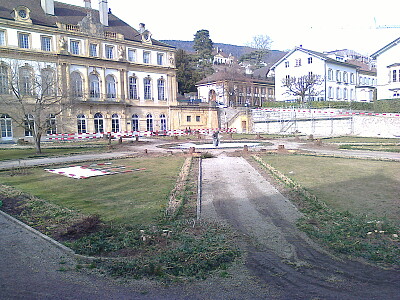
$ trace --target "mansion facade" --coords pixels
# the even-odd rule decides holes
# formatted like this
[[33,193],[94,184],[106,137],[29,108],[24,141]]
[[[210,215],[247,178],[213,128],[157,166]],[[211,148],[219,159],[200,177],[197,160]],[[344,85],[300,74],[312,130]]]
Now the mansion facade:
[[[90,0],[85,0],[85,7],[71,5],[51,0],[18,0],[12,1],[0,0],[1,5],[4,9],[0,10],[0,120],[2,141],[32,137],[32,128],[25,126],[18,126],[17,118],[25,118],[25,125],[40,117],[34,103],[51,96],[62,99],[59,104],[47,107],[45,111],[48,124],[47,133],[98,133],[136,131],[161,131],[187,128],[188,116],[194,116],[197,124],[190,124],[191,128],[217,127],[216,110],[209,108],[201,110],[178,105],[176,98],[177,88],[175,62],[175,48],[153,39],[150,31],[141,23],[137,31],[109,11],[106,0],[100,0],[99,10],[92,10]],[[19,99],[32,103],[22,109],[8,105],[7,99],[15,98],[16,87]],[[37,83],[43,81],[55,83],[46,87]],[[37,97],[40,92],[44,97]]]

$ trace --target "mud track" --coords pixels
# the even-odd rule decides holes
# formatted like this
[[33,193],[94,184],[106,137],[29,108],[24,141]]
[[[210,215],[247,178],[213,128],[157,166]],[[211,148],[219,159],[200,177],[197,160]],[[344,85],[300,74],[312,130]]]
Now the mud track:
[[386,270],[359,262],[335,258],[310,240],[296,228],[296,221],[301,215],[294,205],[287,199],[242,157],[229,157],[222,153],[218,157],[203,160],[203,174],[202,217],[206,219],[229,224],[243,235],[243,247],[247,254],[246,259],[246,267],[257,279],[259,283],[269,287],[270,292],[279,299],[400,299],[400,270]]

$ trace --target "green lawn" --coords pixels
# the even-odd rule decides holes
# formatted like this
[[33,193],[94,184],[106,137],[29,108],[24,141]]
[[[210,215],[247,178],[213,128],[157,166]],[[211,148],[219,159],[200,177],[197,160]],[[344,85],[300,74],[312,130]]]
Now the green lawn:
[[113,160],[113,165],[123,165],[138,168],[146,168],[146,170],[131,173],[111,175],[81,179],[74,179],[47,172],[42,168],[29,169],[28,174],[23,176],[10,176],[11,171],[0,172],[0,183],[11,186],[40,198],[74,210],[77,210],[85,214],[99,214],[102,220],[123,224],[149,224],[160,216],[163,207],[167,204],[169,193],[173,188],[184,160],[184,157],[170,156],[169,157],[141,158]]
[[266,162],[282,172],[289,177],[297,182],[331,207],[338,210],[343,211],[347,210],[355,214],[368,216],[372,219],[386,216],[397,224],[400,224],[400,200],[399,202],[400,189],[399,162],[364,160],[322,157],[293,155],[267,155],[262,157]]
[[324,142],[333,143],[344,143],[348,144],[357,143],[365,143],[372,144],[370,143],[380,144],[384,143],[385,144],[396,144],[400,143],[400,139],[394,138],[385,138],[365,137],[345,136],[339,136],[341,137],[337,137],[323,138]]
[[27,148],[0,148],[0,161],[9,160],[15,160],[24,159],[45,157],[54,156],[71,155],[78,154],[86,152],[96,152],[104,150],[106,146],[99,145],[95,145],[90,147],[74,146],[67,146],[56,148],[48,148],[44,147],[41,154],[37,154],[36,151],[33,147]]

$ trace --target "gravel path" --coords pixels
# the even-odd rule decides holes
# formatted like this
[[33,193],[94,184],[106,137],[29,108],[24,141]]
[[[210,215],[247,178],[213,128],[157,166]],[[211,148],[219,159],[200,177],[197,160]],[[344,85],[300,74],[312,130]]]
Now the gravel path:
[[228,157],[222,154],[215,158],[203,160],[203,174],[202,215],[204,219],[219,220],[228,224],[246,236],[244,247],[248,254],[246,261],[247,268],[261,282],[268,285],[270,290],[279,299],[400,299],[400,271],[388,271],[353,261],[342,261],[334,258],[315,245],[302,233],[297,230],[295,224],[300,214],[292,204],[283,196],[242,157]]

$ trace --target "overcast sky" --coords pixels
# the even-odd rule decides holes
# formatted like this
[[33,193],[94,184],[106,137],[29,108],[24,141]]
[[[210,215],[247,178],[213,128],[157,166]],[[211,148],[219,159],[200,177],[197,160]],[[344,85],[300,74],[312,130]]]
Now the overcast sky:
[[[337,0],[333,1],[315,0],[276,0],[272,1],[260,0],[235,1],[213,0],[190,1],[186,0],[153,0],[149,1],[141,0],[107,0],[113,14],[137,29],[139,23],[145,23],[148,30],[152,32],[154,38],[160,40],[174,39],[190,41],[198,30],[207,29],[213,42],[240,45],[247,45],[255,35],[269,35],[273,41],[271,49],[288,50],[300,45],[305,48],[317,51],[328,51],[340,49],[350,49],[368,55],[373,53],[400,36],[400,28],[394,29],[376,29],[376,26],[391,25],[396,25],[400,27],[400,20],[398,16],[400,5],[399,0]],[[83,0],[58,0],[62,2],[84,6]],[[92,7],[98,10],[98,0],[92,0]]]

